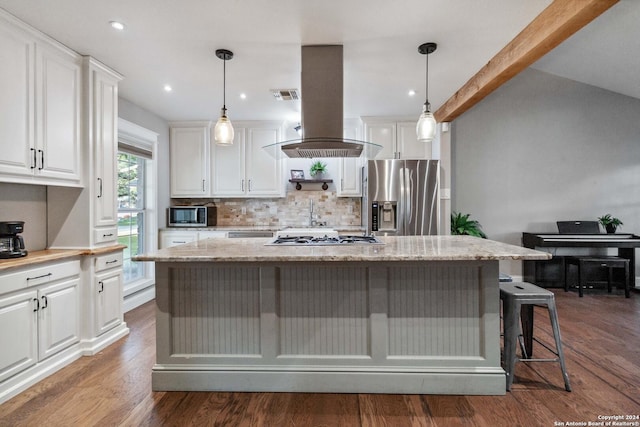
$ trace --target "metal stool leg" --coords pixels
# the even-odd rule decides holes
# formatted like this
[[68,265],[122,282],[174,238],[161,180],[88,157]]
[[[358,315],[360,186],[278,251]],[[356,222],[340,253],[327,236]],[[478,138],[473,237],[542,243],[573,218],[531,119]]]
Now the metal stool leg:
[[554,297],[547,302],[547,307],[549,312],[549,316],[552,327],[555,340],[556,348],[561,368],[562,374],[564,379],[565,387],[566,391],[571,391],[571,388],[568,375],[565,364],[564,354],[563,352],[560,332]]
[[504,325],[504,362],[506,369],[506,390],[510,391],[513,382],[516,358],[516,348],[518,340],[518,336],[520,331],[519,324],[519,320],[520,304],[511,298],[507,298],[503,301],[504,315],[503,319]]

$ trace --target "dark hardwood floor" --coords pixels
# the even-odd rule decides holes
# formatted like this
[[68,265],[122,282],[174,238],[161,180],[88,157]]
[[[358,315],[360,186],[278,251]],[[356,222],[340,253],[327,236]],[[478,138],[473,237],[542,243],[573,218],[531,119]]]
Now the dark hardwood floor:
[[[151,302],[126,314],[125,319],[131,329],[131,334],[93,357],[84,357],[0,406],[0,426],[207,426],[480,426],[554,426],[569,422],[598,422],[599,416],[620,415],[633,417],[640,414],[640,294],[634,292],[629,300],[619,294],[589,294],[579,299],[576,293],[555,290],[568,369],[573,389],[571,393],[565,392],[558,363],[517,364],[515,383],[510,393],[500,396],[250,393],[151,392],[150,378],[155,356],[154,306]],[[536,308],[536,336],[550,344],[552,339],[546,310]],[[542,355],[542,347],[536,346],[535,351]]]

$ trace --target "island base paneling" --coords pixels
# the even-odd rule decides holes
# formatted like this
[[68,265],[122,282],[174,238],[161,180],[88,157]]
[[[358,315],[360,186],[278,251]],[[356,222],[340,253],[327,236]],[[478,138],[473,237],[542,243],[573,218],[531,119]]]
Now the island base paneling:
[[505,394],[505,374],[500,364],[498,260],[475,261],[393,262],[330,262],[314,264],[295,262],[266,262],[253,264],[226,262],[156,262],[157,363],[152,370],[153,390],[216,391],[268,391],[380,393]]

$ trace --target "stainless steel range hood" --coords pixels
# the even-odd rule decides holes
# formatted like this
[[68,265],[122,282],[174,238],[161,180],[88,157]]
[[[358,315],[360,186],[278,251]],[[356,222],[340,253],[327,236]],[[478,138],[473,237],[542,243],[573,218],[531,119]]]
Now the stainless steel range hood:
[[286,141],[281,144],[281,150],[289,157],[299,158],[336,157],[361,157],[365,146],[370,146],[369,153],[377,153],[381,146],[374,144],[343,138],[343,45],[313,45],[311,46],[302,46],[301,55],[302,64],[301,75],[302,128],[304,134],[303,139],[294,141]]

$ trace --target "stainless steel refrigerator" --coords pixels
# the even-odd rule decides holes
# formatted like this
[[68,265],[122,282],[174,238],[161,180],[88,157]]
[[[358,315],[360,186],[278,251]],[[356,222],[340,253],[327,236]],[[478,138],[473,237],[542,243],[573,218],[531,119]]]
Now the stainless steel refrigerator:
[[439,235],[440,214],[439,191],[439,160],[406,160],[368,160],[363,181],[363,223],[366,227],[367,234],[384,235]]

